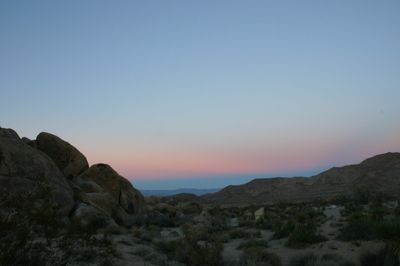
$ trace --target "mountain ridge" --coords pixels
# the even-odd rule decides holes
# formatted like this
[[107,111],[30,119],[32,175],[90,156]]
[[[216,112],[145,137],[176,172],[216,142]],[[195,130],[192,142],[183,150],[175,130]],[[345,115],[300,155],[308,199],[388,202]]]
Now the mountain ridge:
[[184,193],[188,193],[193,194],[199,196],[210,193],[214,193],[220,190],[220,188],[201,189],[193,188],[180,188],[176,189],[148,189],[139,189],[144,196],[172,196],[178,194]]
[[380,192],[395,196],[400,194],[400,152],[389,152],[371,157],[364,160],[360,163],[339,167],[333,167],[316,175],[309,177],[292,177],[258,178],[241,185],[231,185],[224,188],[220,191],[212,194],[206,195],[202,197],[205,202],[225,204],[262,203],[291,202],[298,202],[315,200],[320,199],[330,199],[341,196],[350,196],[361,190],[370,190],[376,192]]

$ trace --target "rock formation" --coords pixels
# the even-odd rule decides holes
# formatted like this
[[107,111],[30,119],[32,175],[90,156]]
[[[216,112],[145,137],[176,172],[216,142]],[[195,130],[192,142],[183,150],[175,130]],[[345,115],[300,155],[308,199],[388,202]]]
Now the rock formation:
[[88,169],[88,163],[84,155],[69,143],[56,136],[49,133],[41,132],[37,137],[35,143],[38,149],[47,154],[55,163],[63,173],[66,177],[70,179],[77,176],[87,169]]
[[72,190],[61,172],[50,158],[43,153],[25,144],[13,134],[5,134],[3,129],[0,129],[0,152],[0,193],[4,202],[11,201],[21,201],[40,202],[47,199],[52,204],[57,205],[61,214],[68,215],[74,206]]
[[73,185],[76,197],[78,201],[88,204],[94,207],[112,217],[119,225],[129,226],[133,224],[137,216],[145,213],[146,209],[144,199],[140,192],[133,187],[130,182],[121,176],[109,166],[105,164],[97,164],[92,166],[80,175],[72,180]]
[[20,139],[18,135],[14,130],[0,127],[0,138],[5,138],[16,139]]
[[92,181],[99,185],[102,189],[110,194],[124,210],[127,214],[143,214],[144,210],[144,199],[140,192],[133,187],[130,182],[121,176],[113,169],[109,165],[103,164],[95,164],[79,176],[81,180],[88,182]]
[[[117,224],[130,227],[138,216],[144,214],[146,210],[144,199],[140,192],[133,187],[129,181],[121,176],[109,166],[104,164],[96,164],[89,168],[88,163],[84,155],[72,145],[56,136],[49,133],[40,133],[34,142],[26,138],[20,139],[17,133],[11,129],[0,128],[0,208],[14,210],[16,206],[24,206],[24,202],[42,209],[49,207],[56,209],[58,214],[82,227],[89,227],[94,225],[98,228],[116,230]],[[21,209],[17,211],[31,212],[29,210]]]

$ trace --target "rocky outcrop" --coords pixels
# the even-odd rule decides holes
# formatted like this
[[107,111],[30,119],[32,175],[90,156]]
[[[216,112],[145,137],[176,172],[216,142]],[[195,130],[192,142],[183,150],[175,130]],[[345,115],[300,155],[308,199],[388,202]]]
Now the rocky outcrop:
[[19,140],[20,139],[17,133],[12,129],[4,128],[0,127],[0,138],[4,138],[15,139]]
[[92,166],[79,176],[71,180],[71,186],[73,187],[76,200],[94,207],[110,217],[112,217],[117,224],[128,227],[133,225],[146,211],[146,205],[142,194],[132,186],[132,185],[128,180],[121,176],[109,166],[104,164],[97,164]]
[[79,176],[80,179],[88,182],[92,181],[99,185],[103,190],[111,194],[111,195],[127,214],[143,214],[145,210],[145,202],[143,197],[139,191],[135,189],[132,185],[128,180],[121,176],[113,169],[109,165],[103,164],[95,164]]
[[68,215],[73,206],[73,192],[61,172],[51,159],[43,153],[25,144],[10,131],[1,129],[0,138],[0,194],[3,198],[3,202],[12,201],[37,202],[45,200],[59,210],[62,215]]
[[202,198],[207,202],[212,202],[226,204],[242,204],[263,203],[286,202],[301,202],[322,199],[331,199],[340,196],[350,196],[361,191],[368,191],[378,193],[382,193],[398,197],[400,194],[400,153],[387,153],[372,157],[359,164],[333,168],[313,177],[275,178],[256,179],[245,184],[236,186],[229,186],[216,193],[207,195]]
[[80,203],[74,212],[71,217],[71,222],[77,225],[84,230],[94,231],[98,230],[102,230],[108,232],[118,232],[118,226],[112,218],[101,210],[91,205],[84,203]]
[[56,136],[45,132],[41,132],[37,137],[35,143],[38,149],[47,154],[55,163],[63,173],[66,177],[70,179],[77,176],[87,169],[88,169],[88,164],[87,160],[83,154],[73,146],[67,142]]
[[[94,225],[95,228],[112,229],[119,225],[128,226],[132,225],[140,215],[144,214],[146,207],[143,197],[140,192],[133,187],[130,182],[121,176],[109,166],[104,164],[98,164],[89,168],[85,156],[69,143],[50,133],[40,133],[34,141],[24,138],[20,139],[17,133],[11,129],[0,128],[0,209],[12,211],[15,205],[21,208],[55,208],[62,217],[69,218],[74,223],[84,228]],[[31,210],[24,210],[30,216]]]

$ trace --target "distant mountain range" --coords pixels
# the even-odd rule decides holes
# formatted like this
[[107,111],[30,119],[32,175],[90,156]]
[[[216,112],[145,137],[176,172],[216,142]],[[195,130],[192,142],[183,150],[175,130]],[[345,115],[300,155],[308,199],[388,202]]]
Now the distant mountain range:
[[202,196],[202,200],[209,203],[230,204],[251,204],[285,202],[301,202],[322,199],[331,199],[340,196],[350,196],[360,191],[379,192],[394,196],[400,196],[400,153],[385,153],[365,160],[359,164],[340,167],[334,167],[320,174],[310,177],[274,178],[255,179],[243,185],[234,185],[228,186],[215,193]]
[[185,188],[180,188],[182,189],[168,190],[140,190],[143,195],[146,196],[170,196],[178,194],[186,193],[193,194],[199,196],[201,196],[210,193],[214,193],[220,190],[220,188],[210,189],[203,189]]

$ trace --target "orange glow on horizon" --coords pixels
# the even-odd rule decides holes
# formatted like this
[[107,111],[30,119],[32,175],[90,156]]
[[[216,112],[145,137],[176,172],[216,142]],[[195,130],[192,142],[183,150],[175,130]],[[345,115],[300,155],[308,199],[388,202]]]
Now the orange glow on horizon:
[[184,149],[183,147],[154,145],[145,147],[137,146],[133,147],[133,144],[126,143],[121,147],[113,143],[96,150],[86,150],[85,153],[91,164],[102,162],[110,165],[122,175],[133,180],[157,180],[187,178],[198,176],[204,176],[258,173],[273,173],[304,172],[316,169],[333,167],[353,163],[358,163],[362,160],[377,154],[386,152],[396,147],[397,139],[393,139],[390,143],[378,143],[368,146],[361,146],[356,149],[345,144],[338,144],[342,140],[328,141],[329,135],[324,138],[309,138],[300,142],[296,139],[288,139],[282,138],[273,143],[256,144],[256,141],[238,145],[234,148],[221,146],[192,147]]
[[162,153],[144,154],[122,154],[118,157],[108,158],[104,155],[91,156],[91,163],[106,161],[122,175],[133,179],[144,180],[149,178],[154,179],[183,178],[192,176],[207,175],[230,174],[259,173],[268,173],[299,170],[297,171],[301,171],[315,168],[323,163],[325,156],[321,153],[309,151],[306,157],[302,152],[284,154],[283,152],[279,153],[266,154],[258,153],[233,153],[229,154],[225,153],[193,153],[173,154],[167,155]]

